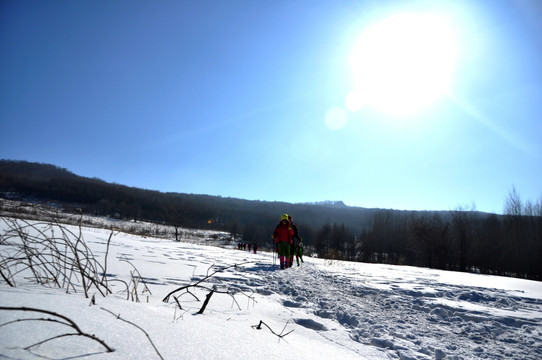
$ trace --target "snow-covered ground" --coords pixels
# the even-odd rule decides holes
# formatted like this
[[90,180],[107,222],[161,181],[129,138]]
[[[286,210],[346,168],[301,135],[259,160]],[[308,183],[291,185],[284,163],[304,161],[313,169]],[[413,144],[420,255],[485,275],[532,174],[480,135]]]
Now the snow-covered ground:
[[[30,320],[10,322],[19,319],[52,319],[51,315],[27,311],[0,310],[0,358],[15,359],[243,359],[531,359],[542,359],[542,283],[517,279],[415,268],[305,258],[304,266],[279,271],[272,253],[255,254],[235,249],[131,235],[117,231],[112,237],[107,260],[107,271],[114,294],[104,297],[95,292],[95,304],[81,292],[38,285],[23,274],[16,274],[17,287],[9,287],[5,280],[0,280],[0,307],[25,307],[42,309],[63,315],[75,322],[84,333],[94,335],[116,351],[108,352],[96,341],[80,336],[64,336],[24,350],[24,348],[55,336],[72,332],[67,326],[49,321]],[[197,314],[209,291],[195,288],[177,298],[171,297],[167,303],[162,301],[167,294],[180,287],[202,279],[209,273],[234,264],[240,264],[215,274],[200,284],[216,290],[203,314]],[[83,238],[99,260],[103,262],[111,229],[83,228]],[[135,266],[151,293],[144,293],[142,282],[136,289],[140,302],[128,300],[123,283],[112,279],[130,281]],[[5,242],[14,240],[3,235],[0,251],[4,257],[12,250]],[[5,234],[8,225],[0,218],[0,234]],[[225,290],[234,293],[233,297],[219,292]],[[76,235],[79,230],[74,226],[68,226]]]

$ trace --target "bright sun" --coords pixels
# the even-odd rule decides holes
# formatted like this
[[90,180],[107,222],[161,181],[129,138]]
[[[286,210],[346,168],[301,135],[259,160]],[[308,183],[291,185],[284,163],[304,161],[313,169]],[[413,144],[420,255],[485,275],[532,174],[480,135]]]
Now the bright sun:
[[400,14],[389,18],[373,26],[363,33],[354,47],[350,60],[355,88],[347,97],[346,104],[350,111],[356,111],[367,105],[372,106],[391,114],[399,116],[413,114],[429,105],[440,96],[447,92],[451,78],[455,59],[456,46],[453,34],[444,19],[435,16],[416,14]]

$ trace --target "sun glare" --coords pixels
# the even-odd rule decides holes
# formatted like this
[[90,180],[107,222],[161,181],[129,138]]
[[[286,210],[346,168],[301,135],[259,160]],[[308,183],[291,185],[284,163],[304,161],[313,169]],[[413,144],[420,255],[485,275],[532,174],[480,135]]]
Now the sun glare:
[[442,17],[417,14],[400,14],[389,18],[367,29],[360,37],[353,49],[350,60],[355,88],[346,98],[346,105],[350,111],[358,111],[366,105],[372,106],[394,115],[406,115],[414,113],[428,106],[440,96],[447,92],[451,78],[455,59],[455,40],[452,32]]

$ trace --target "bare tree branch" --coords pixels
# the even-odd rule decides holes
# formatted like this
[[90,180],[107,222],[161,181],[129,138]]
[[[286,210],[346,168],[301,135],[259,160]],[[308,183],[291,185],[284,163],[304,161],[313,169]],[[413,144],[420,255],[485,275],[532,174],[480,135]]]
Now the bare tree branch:
[[202,306],[198,312],[198,314],[203,314],[203,313],[209,302],[211,297],[215,291],[213,290],[211,290],[206,296],[206,298]]
[[93,340],[99,343],[109,352],[113,352],[115,350],[110,347],[102,340],[93,335],[83,332],[76,323],[67,317],[63,315],[50,311],[41,309],[24,307],[8,307],[0,306],[0,310],[11,311],[21,311],[36,312],[45,314],[53,316],[59,319],[43,318],[21,319],[2,324],[0,326],[10,325],[9,324],[20,321],[48,321],[55,322],[60,324],[65,325],[70,327],[76,331],[75,333],[68,333],[55,336],[44,340],[32,345],[25,347],[25,351],[26,350],[57,338],[67,336],[80,336],[88,338]]
[[[217,273],[222,272],[228,269],[254,262],[248,262],[248,261],[243,263],[237,264],[235,264],[221,268],[211,273],[209,273],[210,268],[212,268],[212,265],[208,270],[207,275],[198,281],[197,281],[193,284],[189,284],[178,288],[172,291],[166,295],[162,301],[167,303],[169,300],[170,296],[180,291],[182,291],[192,287],[197,288],[203,288],[208,290],[212,290],[201,285],[200,284],[205,281],[206,281]],[[227,292],[222,292],[225,293],[229,293]],[[215,291],[218,292],[220,291]]]
[[152,341],[149,335],[144,329],[137,325],[131,322],[120,317],[120,313],[119,315],[115,315],[114,313],[109,310],[102,307],[101,308],[101,309],[111,314],[117,318],[118,319],[132,325],[142,331],[145,335],[149,341],[159,357],[163,360],[163,358],[158,350]]
[[266,323],[261,320],[260,319],[260,323],[257,325],[252,325],[251,327],[255,329],[261,329],[262,325],[263,325],[269,329],[273,334],[282,339],[283,338],[289,334],[295,330],[293,329],[286,333],[283,332],[285,331],[287,324],[288,326],[288,321],[285,325],[280,334],[278,334],[271,329]]

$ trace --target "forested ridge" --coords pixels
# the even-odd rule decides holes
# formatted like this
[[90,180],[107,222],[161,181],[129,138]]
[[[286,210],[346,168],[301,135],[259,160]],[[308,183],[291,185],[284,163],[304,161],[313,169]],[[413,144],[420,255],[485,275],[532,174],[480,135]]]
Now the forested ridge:
[[87,214],[139,220],[168,224],[173,226],[226,231],[241,236],[245,242],[258,243],[263,249],[271,245],[270,235],[281,214],[285,212],[293,215],[308,252],[316,256],[333,259],[410,265],[461,271],[472,271],[542,280],[542,202],[523,202],[514,187],[504,200],[504,215],[482,213],[475,210],[475,206],[458,206],[453,211],[406,211],[349,207],[340,202],[305,204],[247,200],[198,194],[170,193],[137,188],[106,182],[100,179],[83,177],[55,165],[7,160],[0,160],[0,198],[55,204],[65,209],[76,208]]

